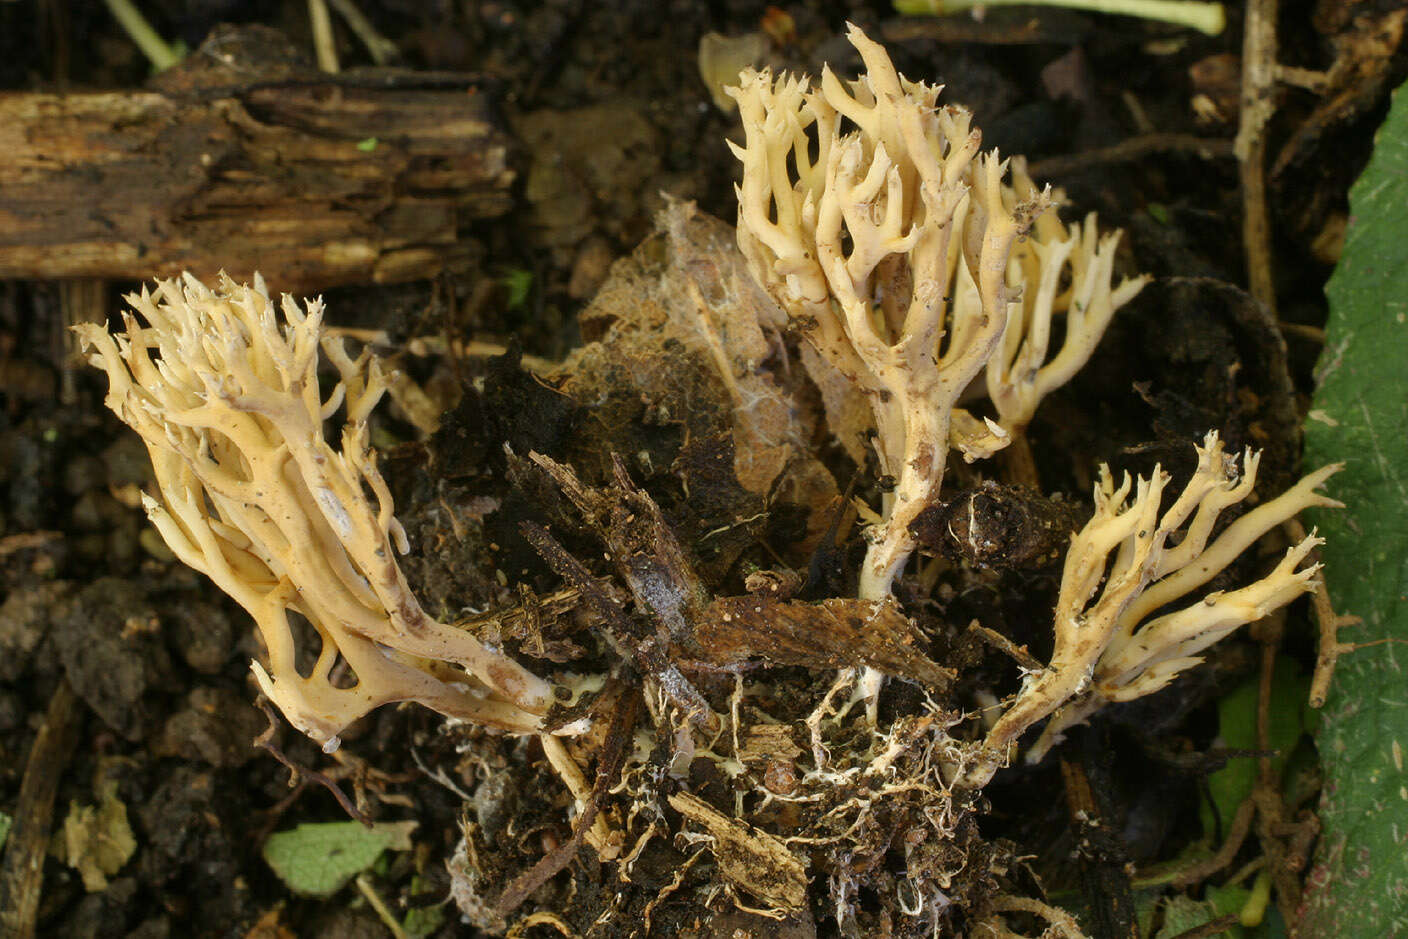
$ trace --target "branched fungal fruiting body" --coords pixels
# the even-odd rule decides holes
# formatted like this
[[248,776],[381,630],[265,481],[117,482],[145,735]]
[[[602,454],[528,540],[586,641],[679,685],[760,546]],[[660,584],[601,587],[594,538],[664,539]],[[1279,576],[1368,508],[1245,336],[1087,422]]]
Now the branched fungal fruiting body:
[[[144,499],[148,516],[177,557],[215,582],[254,617],[268,650],[269,666],[251,665],[261,687],[299,730],[331,748],[346,725],[382,704],[410,700],[473,722],[518,732],[536,731],[553,700],[551,685],[462,630],[437,622],[422,610],[394,557],[408,547],[368,441],[367,418],[385,390],[384,375],[368,351],[353,360],[338,339],[322,334],[322,302],[308,301],[306,312],[287,295],[277,308],[258,276],[252,288],[223,277],[215,290],[188,275],[127,298],[137,315],[124,314],[125,332],[115,335],[93,323],[75,327],[93,362],[109,375],[108,407],[142,436],[151,457],[159,492]],[[297,673],[290,614],[301,615],[320,633],[323,647],[308,677]],[[325,399],[316,374],[320,348],[337,369],[340,379]],[[322,424],[341,407],[345,414],[340,450],[325,441]],[[339,659],[356,675],[351,686],[335,677]]]
[[1160,504],[1169,477],[1157,468],[1151,478],[1115,484],[1106,466],[1095,488],[1095,515],[1073,539],[1066,558],[1054,620],[1055,646],[1049,666],[1028,676],[1016,699],[988,734],[984,744],[986,756],[964,782],[973,786],[984,785],[1025,730],[1051,715],[1038,743],[1026,754],[1029,761],[1038,760],[1066,729],[1083,721],[1107,702],[1130,700],[1159,690],[1185,669],[1201,661],[1201,652],[1240,626],[1257,620],[1313,588],[1318,565],[1301,566],[1319,540],[1313,534],[1289,549],[1279,564],[1266,576],[1239,590],[1211,592],[1189,603],[1188,595],[1209,582],[1263,535],[1306,508],[1342,505],[1315,490],[1341,467],[1333,464],[1311,473],[1281,495],[1247,512],[1212,538],[1220,513],[1251,495],[1260,455],[1249,450],[1239,463],[1213,431],[1198,449],[1198,465],[1191,479],[1167,511]]
[[[1042,396],[1062,384],[1088,359],[1115,309],[1140,291],[1142,278],[1110,286],[1117,234],[1100,240],[1092,218],[1068,232],[1054,216],[1052,193],[1038,190],[1018,164],[1012,186],[1003,183],[1009,162],[979,152],[981,137],[965,108],[937,104],[940,87],[900,77],[884,49],[852,25],[847,34],[867,68],[849,87],[826,68],[816,90],[804,79],[745,70],[729,93],[738,103],[745,139],[732,150],[742,163],[737,238],[753,273],[826,361],[870,399],[880,473],[896,482],[883,501],[859,575],[859,598],[884,599],[917,546],[910,525],[939,495],[951,447],[971,461],[999,451],[1024,429]],[[1000,421],[980,420],[957,405],[983,368]],[[873,719],[881,678],[867,669],[858,691]],[[1063,346],[1048,363],[1052,315],[1062,310],[1068,318]],[[1013,244],[1036,224],[1038,235],[1017,251]]]
[[[1135,297],[1152,278],[1142,275],[1112,283],[1115,254],[1123,231],[1100,235],[1093,212],[1081,222],[1063,225],[1053,210],[1036,217],[1029,235],[1014,247],[1008,270],[1009,293],[1008,320],[999,345],[986,364],[986,386],[1004,432],[1014,435],[1024,432],[1043,397],[1070,381],[1090,358],[1116,311]],[[1037,199],[1041,195],[1026,171],[1025,159],[1013,158],[1008,203],[1014,207]],[[1065,319],[1060,347],[1052,355],[1053,321],[1058,313]],[[1057,190],[1052,201],[1060,202],[1063,195]]]
[[[909,524],[938,495],[950,447],[972,461],[1000,450],[1025,429],[1042,397],[1066,382],[1088,360],[1114,312],[1144,287],[1142,276],[1110,286],[1118,232],[1100,237],[1092,217],[1067,229],[1054,214],[1054,197],[1031,182],[1020,159],[1011,161],[1012,184],[1002,182],[1009,163],[979,152],[980,138],[967,109],[937,103],[941,88],[901,77],[882,48],[852,25],[848,34],[868,69],[848,87],[827,68],[816,90],[804,79],[746,70],[730,93],[738,103],[746,140],[732,148],[744,167],[739,199],[738,242],[754,274],[828,362],[869,397],[874,418],[875,446],[881,473],[896,480],[885,500],[860,577],[861,598],[884,598],[915,547]],[[982,370],[999,420],[978,420],[957,403]],[[1067,316],[1061,347],[1049,356],[1055,314]]]
[[746,142],[733,150],[744,166],[739,198],[738,241],[756,277],[806,333],[820,354],[871,398],[881,472],[895,479],[861,573],[860,597],[882,599],[915,547],[908,525],[936,494],[944,473],[958,398],[992,355],[1007,321],[1009,255],[1016,236],[1048,205],[1044,194],[1010,207],[1001,181],[1007,165],[992,154],[979,155],[980,138],[964,108],[937,105],[940,88],[900,77],[882,48],[852,25],[848,35],[868,70],[847,88],[828,68],[814,91],[805,80],[746,70],[730,94],[738,101]]

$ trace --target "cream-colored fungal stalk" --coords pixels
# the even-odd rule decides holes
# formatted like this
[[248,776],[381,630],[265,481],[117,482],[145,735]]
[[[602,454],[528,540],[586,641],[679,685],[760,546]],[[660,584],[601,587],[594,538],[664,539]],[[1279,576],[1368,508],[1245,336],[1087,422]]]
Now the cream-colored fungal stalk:
[[[900,77],[882,47],[851,25],[847,36],[865,61],[866,74],[846,84],[827,68],[815,90],[806,79],[746,70],[730,93],[738,103],[746,141],[732,149],[744,166],[739,198],[738,242],[755,275],[827,360],[868,395],[873,406],[880,471],[894,479],[860,574],[861,598],[885,597],[915,546],[908,526],[937,493],[943,476],[959,397],[987,362],[1006,326],[1010,288],[1006,277],[1013,240],[1045,205],[1043,196],[1017,206],[1006,205],[1002,180],[1007,165],[994,155],[979,155],[980,136],[965,109],[937,104],[940,88]],[[956,441],[981,454],[1002,445],[996,434],[983,437],[981,423],[965,420]],[[960,290],[960,269],[966,270],[972,290]]]
[[[408,547],[368,441],[367,417],[386,389],[383,373],[369,352],[350,358],[339,339],[323,334],[321,301],[308,301],[306,312],[287,295],[277,308],[258,276],[252,288],[223,277],[214,290],[188,275],[127,298],[136,315],[124,314],[125,332],[115,335],[92,323],[76,327],[93,363],[109,375],[108,407],[141,435],[151,456],[159,492],[144,499],[149,517],[178,559],[208,576],[253,616],[268,650],[269,667],[251,666],[260,685],[295,727],[331,749],[345,725],[384,703],[413,700],[450,716],[512,731],[537,731],[553,700],[552,686],[460,629],[435,621],[422,610],[395,558]],[[298,674],[290,613],[304,617],[322,637],[317,661],[307,676]],[[325,398],[316,375],[320,347],[340,375]],[[326,442],[322,425],[341,408],[345,414],[340,449]]]
[[[988,393],[998,413],[998,423],[1007,434],[1022,434],[1044,396],[1070,381],[1091,357],[1115,312],[1135,297],[1151,279],[1146,275],[1122,279],[1118,285],[1112,284],[1115,253],[1123,233],[1120,229],[1101,236],[1092,212],[1081,222],[1063,226],[1053,207],[1035,220],[1028,236],[1016,243],[1008,265],[1009,302],[1007,323],[1000,344],[987,363],[985,376]],[[1026,171],[1025,160],[1013,158],[1008,204],[1014,207],[1030,203],[1041,195]],[[1059,349],[1052,353],[1053,321],[1057,314],[1065,316]]]
[[1026,758],[1037,761],[1067,728],[1086,719],[1107,702],[1130,700],[1156,691],[1201,659],[1199,653],[1240,626],[1257,620],[1313,588],[1319,564],[1302,565],[1319,540],[1312,535],[1290,549],[1269,574],[1247,586],[1188,599],[1266,533],[1308,507],[1337,507],[1342,504],[1315,491],[1341,467],[1333,464],[1309,474],[1282,495],[1252,509],[1212,537],[1220,513],[1251,495],[1260,455],[1249,451],[1240,460],[1227,454],[1215,431],[1206,436],[1193,477],[1168,509],[1160,512],[1168,476],[1156,468],[1151,479],[1125,480],[1117,487],[1104,466],[1094,492],[1095,515],[1073,539],[1067,554],[1054,619],[1055,647],[1048,667],[1028,675],[1015,700],[987,734],[983,757],[964,782],[980,788],[1007,758],[1010,749],[1027,729],[1051,715],[1046,730]]

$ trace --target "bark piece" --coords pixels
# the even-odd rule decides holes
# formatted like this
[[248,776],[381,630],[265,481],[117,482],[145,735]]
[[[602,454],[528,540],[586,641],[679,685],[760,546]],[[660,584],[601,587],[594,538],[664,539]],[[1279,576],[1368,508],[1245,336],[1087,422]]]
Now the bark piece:
[[329,76],[270,56],[224,68],[233,35],[226,29],[191,56],[187,74],[163,80],[163,90],[70,94],[0,94],[0,278],[88,278],[141,279],[189,270],[206,279],[223,269],[243,281],[257,270],[280,289],[302,294],[341,284],[402,281],[432,276],[464,253],[455,236],[461,221],[503,214],[510,206],[509,138],[497,125],[475,76],[382,72]]
[[717,598],[695,622],[690,650],[705,663],[717,667],[733,667],[753,661],[758,664],[806,667],[816,669],[864,666],[938,690],[948,688],[956,674],[939,666],[915,647],[922,638],[894,601],[870,601],[854,599],[830,599],[816,604],[799,601],[781,601],[763,597],[745,596]]

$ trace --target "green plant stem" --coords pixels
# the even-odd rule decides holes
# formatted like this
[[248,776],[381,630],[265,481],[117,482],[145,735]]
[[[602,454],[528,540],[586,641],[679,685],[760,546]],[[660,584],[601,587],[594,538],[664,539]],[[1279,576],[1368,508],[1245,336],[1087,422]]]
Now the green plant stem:
[[105,0],[106,6],[122,28],[148,59],[155,71],[162,71],[176,64],[181,59],[181,54],[163,40],[147,21],[136,7],[128,0]]
[[1218,35],[1225,27],[1225,12],[1222,3],[1200,0],[894,0],[894,9],[903,14],[949,14],[971,8],[1021,5],[1028,6],[1050,6],[1132,16],[1166,22],[1199,30],[1209,35]]

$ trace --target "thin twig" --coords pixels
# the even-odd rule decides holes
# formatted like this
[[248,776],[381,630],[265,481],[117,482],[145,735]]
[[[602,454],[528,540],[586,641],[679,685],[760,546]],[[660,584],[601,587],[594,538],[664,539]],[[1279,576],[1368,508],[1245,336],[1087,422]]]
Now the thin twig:
[[357,887],[377,914],[385,927],[391,932],[393,939],[407,939],[407,934],[401,924],[395,917],[373,885],[367,873],[363,872],[357,876],[355,880]]
[[351,0],[327,0],[345,21],[354,34],[363,42],[375,64],[380,66],[399,58],[400,52],[395,43],[381,35],[367,18]]
[[253,742],[255,747],[266,750],[291,772],[291,786],[302,779],[319,784],[329,791],[348,815],[370,829],[373,821],[353,803],[333,780],[324,774],[295,763],[273,742],[273,737],[281,723],[273,707],[262,695],[257,702],[269,721],[269,727]]
[[1289,336],[1295,336],[1311,342],[1323,345],[1327,336],[1324,328],[1305,324],[1286,322],[1280,322],[1280,331]]
[[992,629],[981,625],[977,620],[973,620],[968,627],[968,631],[989,645],[1009,656],[1023,669],[1034,672],[1042,672],[1046,666],[1037,659],[1023,646],[1017,646],[1011,639]]
[[59,282],[59,298],[61,314],[56,345],[63,350],[58,357],[60,372],[60,402],[67,407],[76,407],[78,397],[75,367],[84,364],[76,334],[70,327],[85,322],[107,322],[107,281],[95,278],[75,278]]
[[531,894],[568,865],[577,854],[582,842],[595,822],[608,791],[617,781],[627,753],[626,742],[631,739],[640,702],[639,694],[633,689],[627,689],[616,704],[596,770],[596,778],[589,797],[575,821],[571,838],[538,861],[532,868],[515,878],[504,891],[494,908],[496,915],[506,916],[524,902]]
[[1066,911],[1031,898],[1012,896],[999,896],[992,899],[991,906],[995,912],[1021,912],[1038,916],[1047,921],[1051,935],[1065,937],[1069,939],[1085,939],[1085,934],[1074,917]]
[[318,66],[324,72],[336,74],[340,71],[335,40],[330,17],[325,0],[307,0],[312,34]]
[[1171,882],[1173,886],[1181,888],[1196,884],[1226,868],[1238,854],[1250,830],[1255,813],[1255,803],[1249,797],[1239,805],[1231,823],[1225,840],[1220,848],[1212,857],[1187,867],[1176,875]]
[[165,42],[129,0],[105,0],[106,5],[114,18],[150,63],[155,71],[162,71],[176,64],[182,57],[174,48]]
[[[1337,614],[1334,609],[1323,576],[1318,581],[1312,596],[1312,606],[1319,628],[1318,652],[1308,698],[1311,707],[1320,709],[1325,703],[1338,659],[1342,654],[1359,648],[1359,644],[1343,643],[1339,641],[1339,629],[1361,624],[1362,620],[1359,616]],[[1304,540],[1307,533],[1299,520],[1293,518],[1284,523],[1284,527],[1290,538],[1297,542]]]
[[1052,178],[1107,164],[1135,161],[1155,153],[1187,153],[1206,159],[1223,159],[1234,155],[1232,143],[1226,140],[1181,133],[1152,133],[1132,137],[1112,146],[1044,159],[1031,164],[1030,171],[1033,178]]
[[18,551],[42,548],[55,542],[62,541],[64,537],[63,533],[57,531],[39,530],[28,532],[22,532],[0,538],[0,559]]
[[1261,667],[1257,709],[1257,745],[1264,755],[1258,756],[1258,773],[1252,795],[1257,808],[1256,831],[1275,890],[1276,903],[1291,935],[1295,935],[1300,886],[1298,877],[1287,862],[1286,843],[1282,836],[1286,830],[1288,821],[1284,801],[1281,796],[1279,775],[1272,763],[1270,736],[1271,697],[1277,658],[1284,632],[1284,608],[1261,622]]
[[1250,292],[1274,313],[1277,309],[1271,256],[1269,215],[1266,200],[1265,162],[1266,156],[1265,128],[1276,110],[1275,93],[1277,43],[1276,26],[1278,0],[1248,0],[1245,17],[1242,68],[1241,111],[1235,150],[1239,163],[1243,210],[1243,231]]
[[26,764],[15,809],[13,827],[8,837],[3,866],[0,870],[0,933],[12,939],[34,939],[41,895],[44,862],[49,847],[53,807],[59,784],[77,742],[84,709],[67,680],[62,678],[49,702],[44,721],[37,735]]

